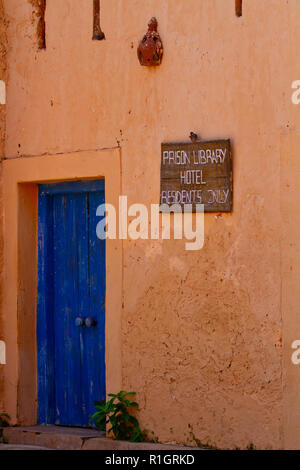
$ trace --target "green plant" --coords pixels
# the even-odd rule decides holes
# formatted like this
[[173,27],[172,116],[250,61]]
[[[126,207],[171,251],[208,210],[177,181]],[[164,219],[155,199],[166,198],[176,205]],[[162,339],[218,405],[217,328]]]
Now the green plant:
[[10,416],[6,413],[0,413],[0,427],[7,427],[9,424]]
[[117,394],[109,394],[110,400],[108,401],[99,401],[95,402],[96,413],[91,417],[90,422],[94,422],[98,430],[105,430],[106,424],[110,423],[111,427],[107,432],[113,432],[114,436],[117,440],[125,440],[133,442],[140,442],[144,441],[144,436],[139,426],[138,420],[129,413],[128,409],[139,406],[137,403],[127,398],[130,396],[135,395],[135,392],[129,392],[121,391]]

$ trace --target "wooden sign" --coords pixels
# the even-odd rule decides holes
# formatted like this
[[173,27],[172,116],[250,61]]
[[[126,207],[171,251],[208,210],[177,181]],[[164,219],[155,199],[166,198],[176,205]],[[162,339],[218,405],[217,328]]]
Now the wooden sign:
[[[204,204],[204,212],[231,212],[233,203],[233,191],[232,158],[230,140],[219,140],[215,141],[203,141],[191,143],[162,143],[161,176],[161,184],[160,205],[165,204],[171,206],[175,204],[179,204],[183,211],[185,206],[191,204],[193,212],[196,212],[196,204]],[[164,212],[163,208],[160,212]]]

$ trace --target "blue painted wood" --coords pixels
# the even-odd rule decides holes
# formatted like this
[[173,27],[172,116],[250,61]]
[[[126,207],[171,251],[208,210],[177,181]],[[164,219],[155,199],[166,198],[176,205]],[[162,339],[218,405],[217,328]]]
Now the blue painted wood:
[[54,354],[54,339],[53,294],[53,281],[52,258],[53,245],[52,214],[52,201],[50,198],[40,195],[39,199],[38,216],[38,282],[37,305],[37,347],[38,353],[37,357],[38,377],[38,392],[39,414],[38,419],[40,423],[53,423],[55,418],[55,387],[54,364],[53,360]]
[[[92,396],[100,396],[100,400],[105,400],[105,394],[100,384],[105,383],[105,339],[103,335],[101,341],[97,342],[95,338],[101,331],[105,331],[105,295],[106,291],[105,266],[105,242],[98,239],[96,235],[96,227],[100,217],[96,217],[96,213],[97,207],[105,202],[104,193],[89,193],[89,254],[88,258],[89,262],[89,276],[90,280],[89,289],[89,303],[90,315],[97,323],[96,327],[88,329],[85,339],[85,362],[87,365],[87,372],[89,388],[88,398],[89,402],[88,406],[92,407]],[[102,260],[102,264],[97,262],[98,258]],[[97,347],[92,347],[93,344],[97,344]]]
[[[96,227],[100,217],[96,217],[96,208],[105,202],[104,181],[80,182],[49,185],[40,185],[39,192],[38,300],[37,309],[38,377],[39,423],[72,426],[88,426],[90,418],[94,411],[94,400],[105,400],[105,242],[96,238]],[[75,326],[76,317],[95,318],[96,326],[91,328]]]
[[104,179],[100,180],[88,180],[69,182],[58,183],[42,184],[39,185],[39,190],[41,195],[48,194],[68,194],[81,193],[100,192],[105,191],[105,180]]

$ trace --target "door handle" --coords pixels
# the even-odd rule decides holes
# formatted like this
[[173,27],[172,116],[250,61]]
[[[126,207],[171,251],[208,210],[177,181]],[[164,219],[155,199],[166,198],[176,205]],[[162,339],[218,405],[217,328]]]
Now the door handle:
[[83,318],[79,317],[77,317],[75,321],[75,326],[79,327],[83,327],[84,326],[84,322]]
[[96,326],[97,322],[92,318],[91,317],[87,317],[84,322],[86,327],[88,328],[92,328],[92,327]]

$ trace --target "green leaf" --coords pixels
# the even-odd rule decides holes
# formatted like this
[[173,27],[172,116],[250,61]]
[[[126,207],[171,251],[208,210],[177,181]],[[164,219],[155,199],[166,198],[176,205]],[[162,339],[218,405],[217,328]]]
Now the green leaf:
[[101,406],[101,407],[105,406],[106,402],[106,400],[102,400],[100,401],[94,401],[94,405],[97,406]]
[[136,392],[127,392],[122,390],[117,394],[108,394],[109,400],[95,401],[95,407],[96,411],[91,418],[89,422],[93,421],[98,429],[105,429],[105,425],[109,423],[111,427],[110,427],[109,432],[113,432],[116,439],[123,440],[129,440],[133,442],[140,442],[144,440],[144,437],[140,429],[137,418],[131,415],[128,410],[133,407],[139,407],[138,403],[127,398],[136,394]]

